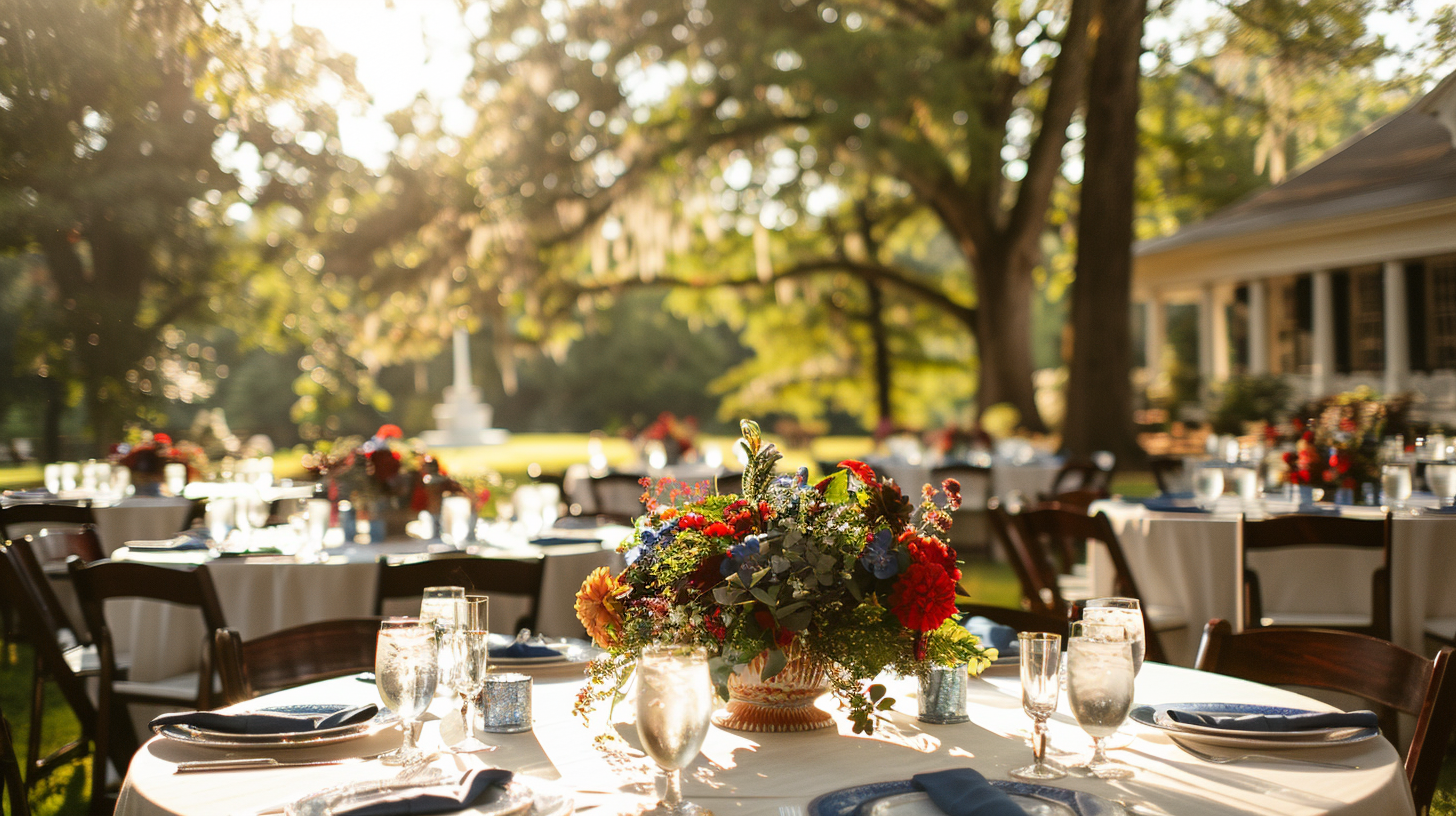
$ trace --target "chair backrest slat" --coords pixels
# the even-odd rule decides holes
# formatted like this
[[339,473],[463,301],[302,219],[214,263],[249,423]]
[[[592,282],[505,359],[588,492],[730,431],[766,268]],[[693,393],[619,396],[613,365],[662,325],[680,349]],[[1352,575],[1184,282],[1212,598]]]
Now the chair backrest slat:
[[369,618],[325,620],[296,626],[243,642],[235,629],[223,628],[215,633],[218,670],[222,680],[224,703],[233,704],[270,692],[315,681],[374,669],[378,628],[383,618]]
[[380,566],[374,614],[381,614],[384,601],[391,598],[420,597],[424,588],[434,586],[464,586],[466,591],[525,597],[529,603],[529,612],[515,623],[516,628],[536,629],[544,574],[544,558],[524,559],[500,559],[456,556],[423,559],[394,564],[384,563]]

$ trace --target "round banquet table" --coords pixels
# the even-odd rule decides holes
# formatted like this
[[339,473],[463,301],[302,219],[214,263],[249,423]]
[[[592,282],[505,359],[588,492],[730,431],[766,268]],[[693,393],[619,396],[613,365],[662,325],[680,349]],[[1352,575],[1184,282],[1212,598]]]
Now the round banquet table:
[[[718,814],[798,815],[818,795],[850,786],[907,779],[919,772],[969,766],[996,780],[1031,759],[1024,738],[1030,722],[1021,709],[1018,676],[1006,673],[970,682],[969,724],[927,725],[916,721],[913,683],[890,679],[897,705],[872,737],[853,735],[841,711],[835,715],[838,733],[746,734],[711,728],[703,751],[684,774],[684,796]],[[1134,740],[1111,754],[1136,768],[1133,778],[1114,782],[1068,776],[1051,784],[1126,802],[1130,813],[1157,816],[1199,816],[1203,814],[1376,814],[1402,816],[1415,812],[1399,755],[1383,737],[1343,746],[1289,751],[1287,755],[1357,765],[1359,770],[1333,770],[1292,762],[1251,762],[1214,766],[1183,753],[1159,730],[1130,725]],[[574,799],[576,810],[610,815],[638,811],[651,800],[653,773],[630,722],[634,705],[618,705],[612,723],[602,708],[588,724],[569,712],[583,681],[579,665],[534,671],[534,731],[512,735],[484,734],[500,748],[490,753],[458,756],[442,753],[432,763],[454,773],[489,764],[548,781]],[[153,738],[130,764],[116,812],[120,816],[194,815],[267,811],[331,785],[385,778],[396,772],[372,760],[332,766],[173,774],[178,762],[240,755]],[[1148,663],[1137,680],[1137,703],[1232,701],[1324,709],[1328,706],[1292,692],[1207,673]],[[319,701],[361,703],[374,700],[374,687],[349,676],[297,688],[248,702],[239,708]],[[279,759],[303,761],[372,755],[399,744],[398,729],[389,729],[348,743],[272,753]],[[1052,759],[1071,765],[1087,756],[1091,742],[1070,717],[1064,698],[1051,723]],[[434,751],[464,736],[457,708],[438,697],[426,716],[420,745]],[[620,737],[598,748],[593,739],[605,732]],[[819,704],[835,711],[830,697]]]
[[[1154,512],[1139,503],[1111,500],[1092,503],[1090,513],[1107,512],[1148,605],[1181,609],[1189,629],[1163,635],[1171,662],[1192,666],[1203,623],[1215,617],[1240,625],[1239,572],[1236,544],[1237,524],[1241,508],[1237,499],[1225,496],[1210,513]],[[1456,593],[1449,592],[1449,576],[1456,573],[1456,514],[1425,512],[1419,515],[1399,514],[1393,517],[1391,567],[1392,641],[1424,655],[1424,620],[1456,614]],[[1370,612],[1370,574],[1379,557],[1369,552],[1302,550],[1252,554],[1249,559],[1259,573],[1265,609],[1334,615]],[[1089,553],[1090,576],[1096,594],[1110,594],[1114,569],[1100,546]],[[1343,507],[1342,514],[1360,518],[1383,518],[1379,507]],[[1298,508],[1293,503],[1269,500],[1259,509],[1270,514],[1294,513]]]

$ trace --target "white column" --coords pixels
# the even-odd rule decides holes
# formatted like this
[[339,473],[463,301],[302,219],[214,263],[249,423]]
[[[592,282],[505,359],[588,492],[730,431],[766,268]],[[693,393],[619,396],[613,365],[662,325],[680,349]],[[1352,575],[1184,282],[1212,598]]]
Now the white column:
[[1268,300],[1267,283],[1263,280],[1254,280],[1247,283],[1248,303],[1248,370],[1250,374],[1260,375],[1269,373],[1269,343]]
[[1409,375],[1410,363],[1407,303],[1404,267],[1399,261],[1387,261],[1383,268],[1383,283],[1384,359],[1385,366],[1384,389],[1387,394],[1396,394],[1405,390]]
[[1213,375],[1216,382],[1226,382],[1231,375],[1230,333],[1228,315],[1232,292],[1230,286],[1212,288],[1213,300],[1212,319],[1213,339]]
[[1312,273],[1312,335],[1311,396],[1318,398],[1330,393],[1335,371],[1335,349],[1332,278],[1328,269]]
[[1216,307],[1212,286],[1207,286],[1203,290],[1199,305],[1198,319],[1199,341],[1199,370],[1202,386],[1205,392],[1210,389],[1215,377],[1214,364],[1215,351],[1214,330],[1214,314]]
[[1145,350],[1145,367],[1148,385],[1155,384],[1162,373],[1161,359],[1166,341],[1166,309],[1160,293],[1155,292],[1146,303]]

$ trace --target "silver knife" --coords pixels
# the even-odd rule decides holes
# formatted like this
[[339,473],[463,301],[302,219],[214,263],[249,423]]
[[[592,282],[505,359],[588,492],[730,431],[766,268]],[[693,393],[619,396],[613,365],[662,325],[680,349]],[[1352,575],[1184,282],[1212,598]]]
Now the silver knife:
[[331,760],[283,762],[269,757],[180,762],[173,772],[179,774],[198,772],[265,769],[299,767],[326,766],[368,761],[379,755],[351,757]]

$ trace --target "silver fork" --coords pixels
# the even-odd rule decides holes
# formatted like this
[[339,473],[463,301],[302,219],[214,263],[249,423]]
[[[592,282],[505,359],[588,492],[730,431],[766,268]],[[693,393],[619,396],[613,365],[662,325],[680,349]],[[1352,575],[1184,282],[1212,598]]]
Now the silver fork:
[[1228,756],[1213,755],[1191,747],[1175,738],[1170,736],[1172,742],[1186,753],[1199,759],[1214,764],[1226,764],[1241,761],[1251,760],[1266,761],[1281,761],[1306,764],[1321,767],[1349,770],[1361,768],[1357,765],[1320,761],[1302,758],[1253,753]]

